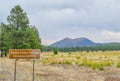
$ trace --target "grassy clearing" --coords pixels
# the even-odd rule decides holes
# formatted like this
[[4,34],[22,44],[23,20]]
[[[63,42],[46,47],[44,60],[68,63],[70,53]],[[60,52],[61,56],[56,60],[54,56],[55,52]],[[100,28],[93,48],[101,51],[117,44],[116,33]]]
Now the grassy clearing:
[[98,51],[100,52],[74,52],[68,53],[70,52],[66,53],[68,52],[63,53],[63,52],[57,54],[59,55],[55,55],[51,52],[47,53],[43,53],[43,64],[66,64],[71,65],[75,64],[79,66],[85,66],[90,67],[95,70],[96,69],[98,69],[102,71],[106,66],[110,66],[109,67],[114,65],[119,68],[120,68],[120,60],[119,62],[120,56],[120,51],[110,51],[104,52]]
[[[120,71],[120,51],[112,51],[102,52],[98,51],[100,52],[77,52],[65,53],[59,52],[58,55],[55,55],[51,52],[41,53],[41,58],[35,61],[35,81],[97,81],[95,80],[102,81],[120,81],[119,77]],[[32,81],[32,64],[33,64],[32,60],[18,60],[17,63],[17,78],[16,76],[17,81]],[[0,58],[0,81],[13,81],[14,79],[14,60],[13,60],[6,57],[4,58]],[[115,78],[113,79],[108,79],[108,80],[106,79],[110,77]],[[117,79],[119,80],[116,80]]]

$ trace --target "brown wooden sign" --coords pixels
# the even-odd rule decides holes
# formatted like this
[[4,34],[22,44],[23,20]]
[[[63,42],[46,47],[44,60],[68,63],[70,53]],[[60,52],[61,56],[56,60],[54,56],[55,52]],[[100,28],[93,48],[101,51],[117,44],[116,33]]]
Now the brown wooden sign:
[[40,50],[38,49],[10,49],[9,52],[9,58],[12,59],[39,59],[40,57]]

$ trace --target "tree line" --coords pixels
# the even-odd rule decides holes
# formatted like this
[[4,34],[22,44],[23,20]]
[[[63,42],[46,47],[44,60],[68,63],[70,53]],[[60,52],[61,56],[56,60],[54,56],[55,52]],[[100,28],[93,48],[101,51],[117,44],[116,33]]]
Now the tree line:
[[29,20],[26,13],[23,10],[19,5],[16,5],[15,7],[11,9],[10,14],[7,18],[7,22],[9,23],[6,24],[2,22],[0,22],[0,52],[1,52],[0,56],[3,57],[3,56],[7,56],[9,49],[41,49],[41,40],[39,36],[39,33],[36,27],[32,25],[30,25]]
[[109,44],[105,44],[98,46],[91,46],[85,47],[87,46],[77,47],[68,47],[60,48],[48,46],[44,46],[42,50],[47,52],[52,51],[55,49],[56,49],[61,52],[74,52],[78,51],[82,52],[83,51],[89,52],[92,51],[90,52],[97,51],[95,52],[100,51],[104,51],[102,52],[109,51],[119,51],[120,49],[120,43],[107,43]]

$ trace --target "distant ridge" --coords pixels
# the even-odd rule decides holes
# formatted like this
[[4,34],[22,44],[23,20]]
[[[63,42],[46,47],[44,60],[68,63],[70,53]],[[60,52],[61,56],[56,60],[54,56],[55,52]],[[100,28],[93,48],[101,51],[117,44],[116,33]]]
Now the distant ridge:
[[55,47],[61,48],[66,47],[76,47],[89,46],[93,46],[102,45],[100,43],[96,43],[87,38],[83,37],[84,38],[77,38],[73,39],[69,38],[65,38],[50,45],[50,46]]

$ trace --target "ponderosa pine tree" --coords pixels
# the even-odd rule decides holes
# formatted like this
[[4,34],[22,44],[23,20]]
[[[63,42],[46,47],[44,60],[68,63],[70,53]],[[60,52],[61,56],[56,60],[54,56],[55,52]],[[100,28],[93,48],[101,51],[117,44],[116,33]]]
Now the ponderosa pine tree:
[[2,57],[4,53],[6,55],[9,49],[38,49],[42,47],[40,47],[41,45],[41,40],[39,36],[39,33],[35,26],[30,26],[29,24],[29,20],[26,13],[23,10],[18,4],[16,7],[15,5],[15,7],[11,9],[10,14],[7,18],[8,24],[6,25],[2,23],[1,22],[0,29],[1,29],[0,34],[1,34],[0,38],[0,42],[1,46],[0,49],[2,53],[1,52]]

